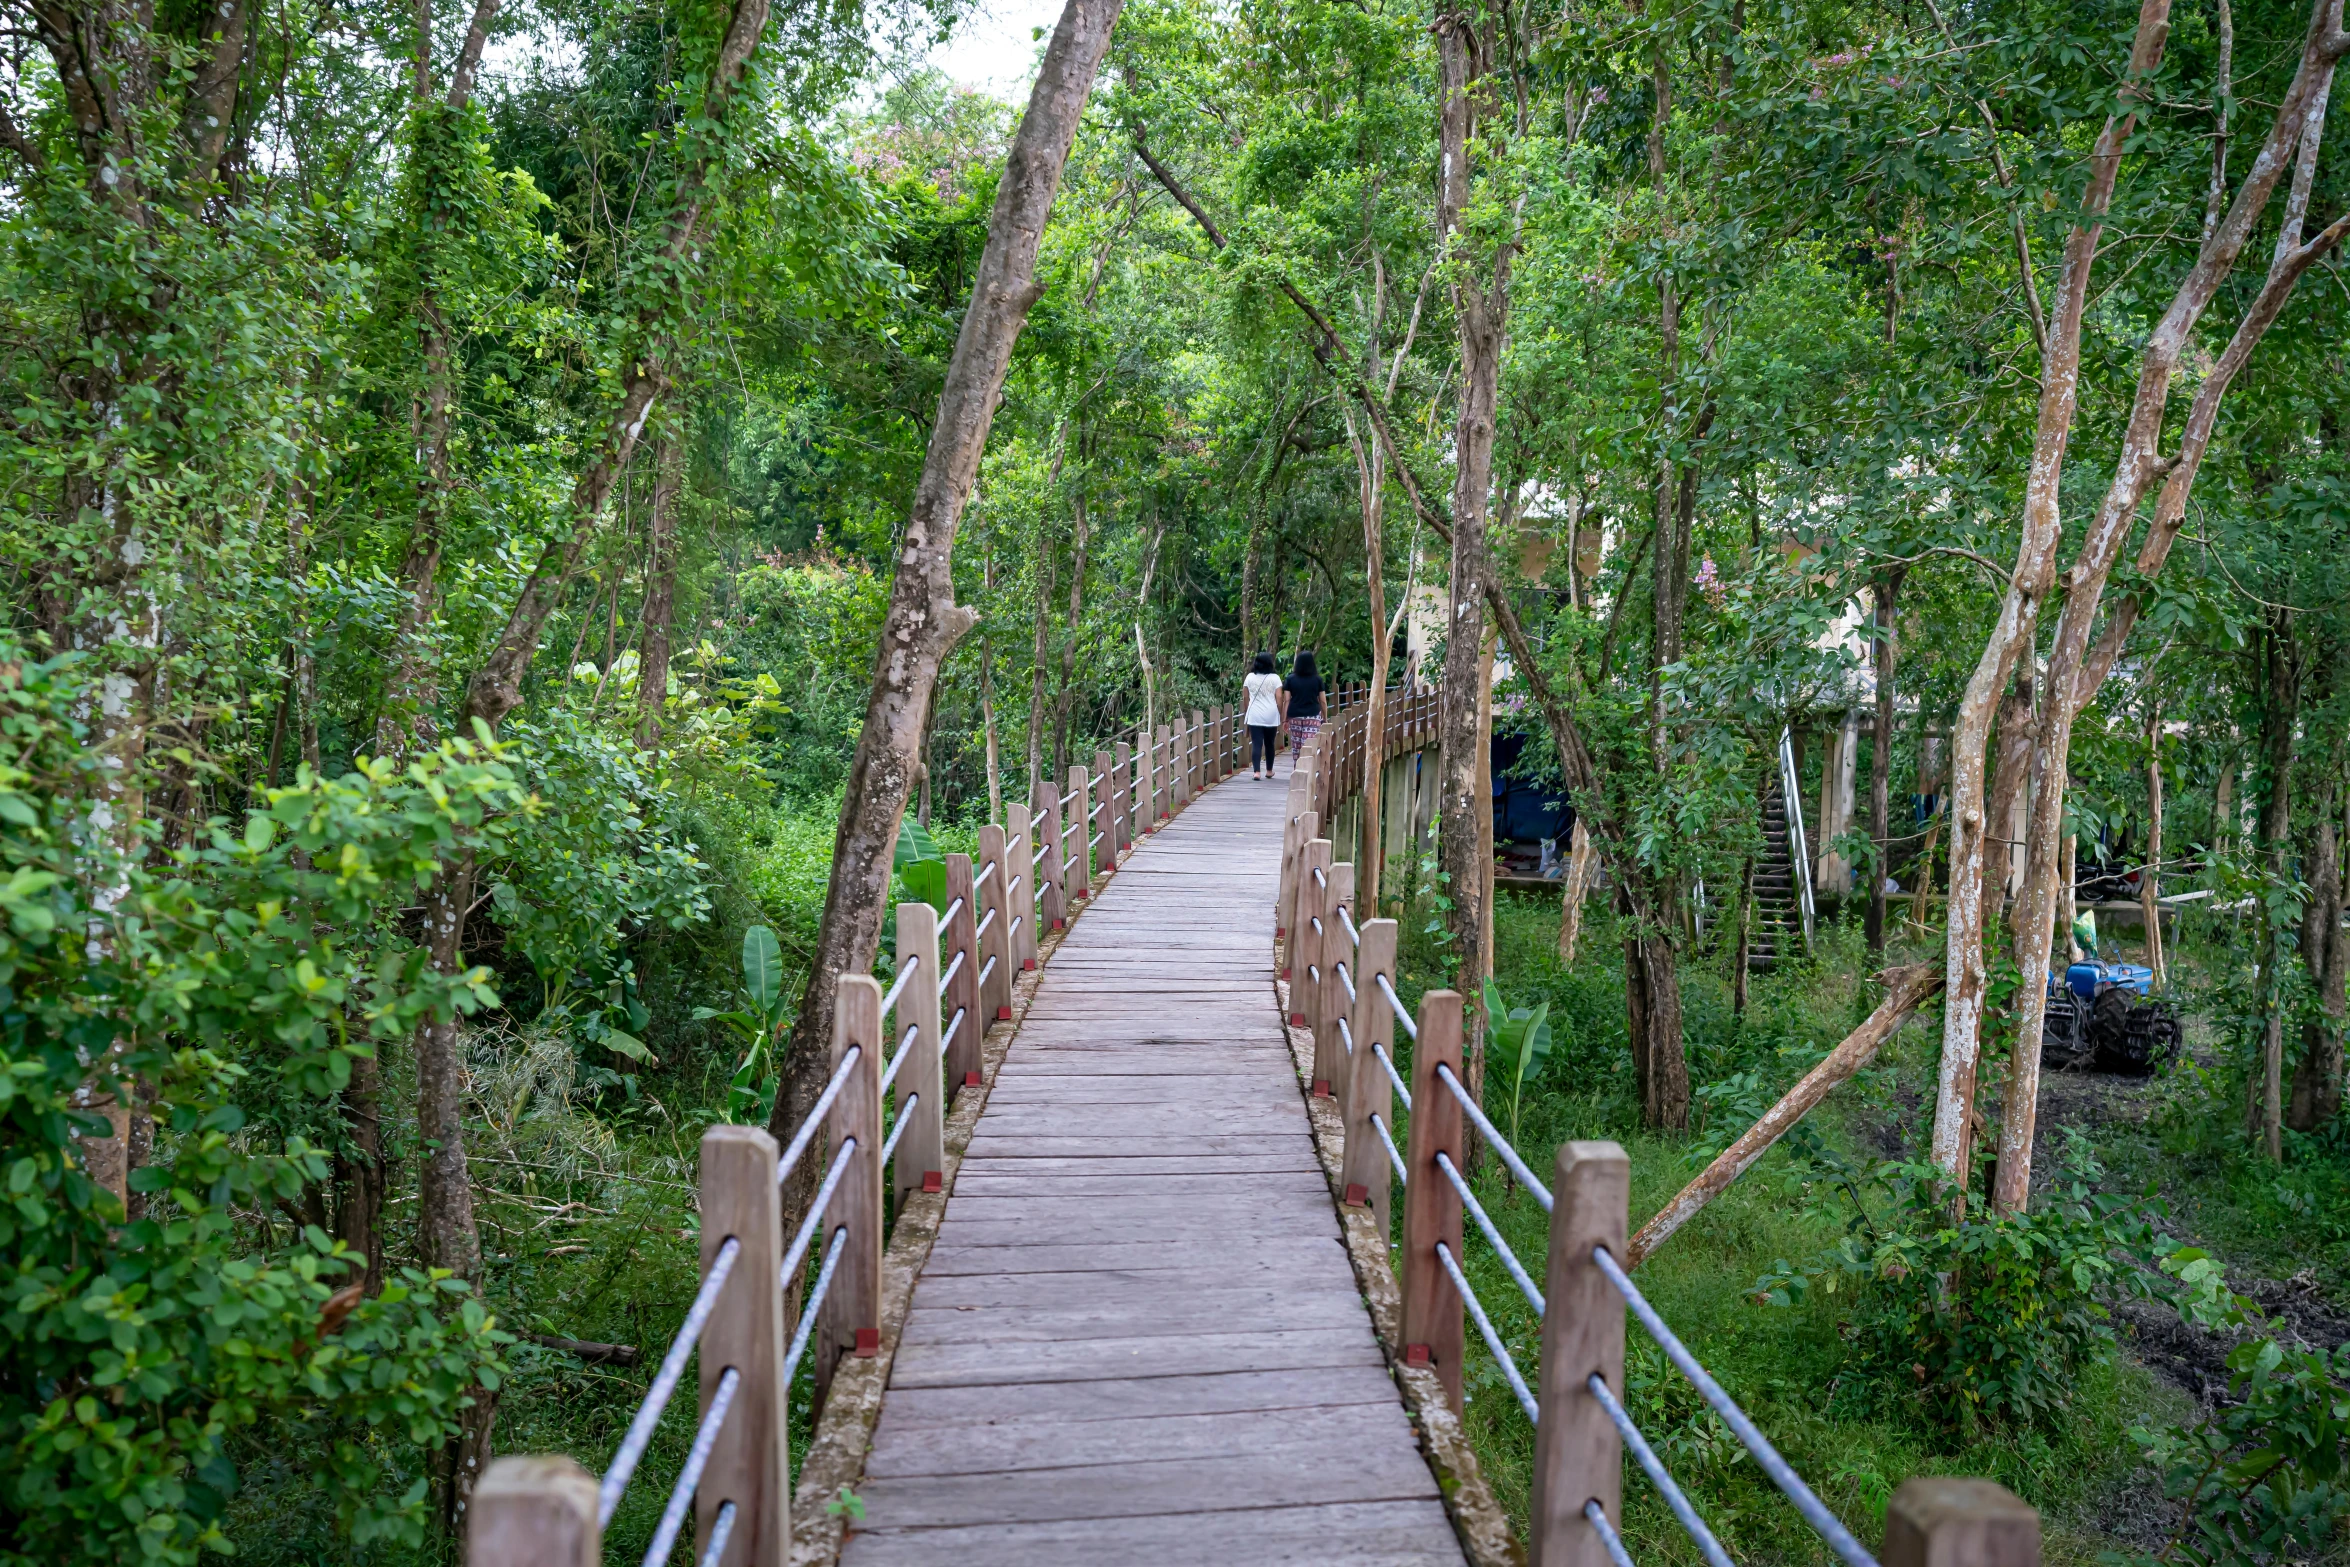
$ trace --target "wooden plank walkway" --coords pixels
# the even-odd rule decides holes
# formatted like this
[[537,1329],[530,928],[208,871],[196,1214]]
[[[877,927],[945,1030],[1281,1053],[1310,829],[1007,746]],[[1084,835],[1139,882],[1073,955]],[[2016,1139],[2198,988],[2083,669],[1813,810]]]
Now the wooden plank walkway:
[[1393,1567],[1464,1561],[1351,1272],[1276,1008],[1270,937],[1287,785],[1235,775],[1143,841],[1054,954],[986,1102],[909,1309],[843,1558],[846,1567],[1242,1563],[1297,1562]]

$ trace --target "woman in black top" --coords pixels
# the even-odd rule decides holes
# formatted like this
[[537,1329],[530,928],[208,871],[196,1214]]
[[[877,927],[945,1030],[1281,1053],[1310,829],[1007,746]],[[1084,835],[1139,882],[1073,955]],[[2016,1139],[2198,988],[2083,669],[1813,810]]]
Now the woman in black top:
[[1289,677],[1283,682],[1284,706],[1288,730],[1293,745],[1301,746],[1318,732],[1321,724],[1325,684],[1318,673],[1314,653],[1309,649],[1298,654]]

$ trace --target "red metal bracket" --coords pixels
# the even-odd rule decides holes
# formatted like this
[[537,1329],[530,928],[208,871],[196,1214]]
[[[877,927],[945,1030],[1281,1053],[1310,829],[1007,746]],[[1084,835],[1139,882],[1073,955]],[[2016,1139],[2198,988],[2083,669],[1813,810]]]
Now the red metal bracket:
[[1037,961],[1033,958],[1022,959],[1022,967],[1023,971],[1032,972],[1037,969]]
[[1312,1097],[1319,1098],[1332,1098],[1332,1089],[1329,1079],[1316,1078],[1312,1081],[1311,1090]]
[[970,1087],[980,1086],[982,1082],[982,1074],[977,1071],[967,1071],[965,1077],[963,1086]]
[[922,1176],[921,1189],[923,1193],[937,1193],[943,1191],[943,1176],[941,1171],[925,1171]]
[[856,1332],[854,1354],[858,1358],[876,1358],[879,1352],[880,1336],[878,1328],[858,1328]]
[[1418,1344],[1407,1344],[1404,1349],[1404,1358],[1406,1366],[1421,1367],[1432,1367],[1434,1363],[1430,1346],[1423,1343]]
[[1368,1205],[1368,1196],[1367,1187],[1360,1183],[1350,1183],[1346,1189],[1344,1201],[1345,1205],[1351,1207],[1363,1207]]
[[1013,1016],[1012,1009],[1007,1005],[999,1005],[996,1012],[996,1021],[1009,1021]]

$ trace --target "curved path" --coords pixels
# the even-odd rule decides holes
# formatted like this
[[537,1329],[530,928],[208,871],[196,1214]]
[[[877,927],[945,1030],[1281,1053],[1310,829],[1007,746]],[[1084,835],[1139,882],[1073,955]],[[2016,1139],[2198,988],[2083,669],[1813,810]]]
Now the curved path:
[[1054,954],[988,1096],[911,1304],[860,1489],[866,1516],[847,1535],[845,1567],[1242,1563],[1459,1564],[1464,1560],[1377,1340],[1347,1257],[1276,1006],[1271,927],[1287,787],[1236,774],[1140,843]]

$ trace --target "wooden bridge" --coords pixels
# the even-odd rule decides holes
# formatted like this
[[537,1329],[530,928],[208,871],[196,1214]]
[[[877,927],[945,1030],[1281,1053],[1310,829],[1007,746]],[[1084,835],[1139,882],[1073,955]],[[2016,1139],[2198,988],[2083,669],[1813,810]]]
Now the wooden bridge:
[[[1731,1563],[1620,1405],[1626,1307],[1654,1334],[1848,1567],[1879,1567],[1654,1315],[1623,1271],[1629,1165],[1613,1143],[1568,1143],[1546,1181],[1500,1138],[1461,1083],[1461,997],[1430,991],[1413,1017],[1394,988],[1395,921],[1354,919],[1351,872],[1320,823],[1358,847],[1386,825],[1344,808],[1372,767],[1388,767],[1399,839],[1426,830],[1436,698],[1395,692],[1373,736],[1366,702],[1344,702],[1295,767],[1271,783],[1236,776],[1240,727],[1229,709],[1137,734],[981,834],[979,856],[950,858],[946,909],[899,906],[892,983],[841,975],[832,1079],[787,1149],[756,1127],[713,1127],[702,1145],[702,1286],[627,1435],[599,1479],[566,1458],[501,1458],[477,1487],[467,1529],[471,1567],[598,1567],[603,1536],[690,1361],[699,1358],[700,1419],[643,1563],[671,1562],[689,1524],[701,1567],[1151,1563],[1497,1564],[1525,1560],[1458,1423],[1469,1319],[1537,1429],[1530,1556],[1547,1567],[1632,1567],[1619,1527],[1622,1459],[1630,1451],[1713,1567]],[[1884,1561],[1900,1567],[2037,1567],[2038,1517],[1988,1481],[1908,1483],[1886,1515]],[[1510,1252],[1461,1174],[1472,1127],[1553,1214],[1543,1287]],[[1460,1270],[1465,1219],[1473,1219],[1544,1322],[1541,1366],[1522,1374]],[[778,1188],[803,1157],[825,1161],[812,1212],[787,1240]],[[803,1363],[817,1406],[795,1483],[783,1436]],[[1400,1270],[1390,1264],[1391,1208],[1401,1209]]]

